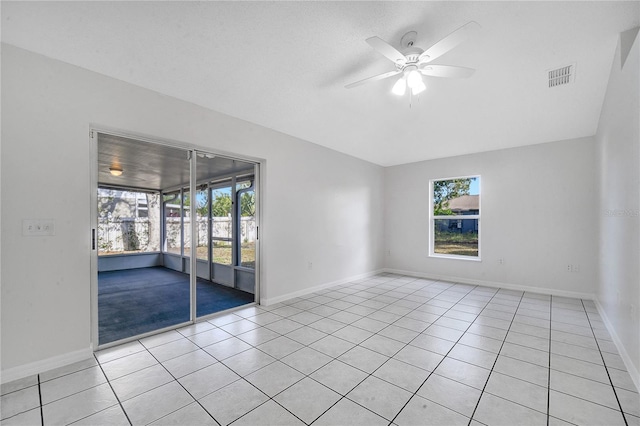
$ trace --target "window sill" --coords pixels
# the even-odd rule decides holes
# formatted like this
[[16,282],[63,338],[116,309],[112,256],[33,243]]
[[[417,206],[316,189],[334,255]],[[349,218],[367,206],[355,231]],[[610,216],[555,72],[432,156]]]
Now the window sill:
[[477,257],[458,255],[450,255],[442,254],[430,253],[428,257],[442,259],[463,260],[477,262],[481,262],[482,260],[479,256]]
[[135,251],[137,252],[120,252],[102,253],[98,252],[98,257],[105,257],[103,258],[112,257],[136,256],[150,255],[154,255],[161,254],[161,252],[159,251],[141,252]]

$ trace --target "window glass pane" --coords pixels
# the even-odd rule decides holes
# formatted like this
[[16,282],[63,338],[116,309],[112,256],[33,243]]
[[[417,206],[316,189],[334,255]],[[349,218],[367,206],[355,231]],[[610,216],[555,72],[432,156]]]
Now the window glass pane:
[[242,189],[249,188],[251,185],[251,181],[249,180],[238,180],[236,183],[236,190],[240,190]]
[[433,254],[442,255],[479,257],[479,243],[478,239],[479,233],[480,203],[480,176],[475,176],[432,181],[433,191],[431,198],[433,207],[432,228],[430,237]]
[[160,233],[160,217],[159,194],[98,188],[98,255],[104,255],[149,252],[159,251]]
[[165,215],[165,228],[164,251],[168,253],[181,254],[181,230],[180,226],[181,222],[180,215],[181,210],[179,193],[172,193],[170,194],[164,194],[163,198]]
[[434,224],[434,253],[439,254],[471,256],[478,257],[478,219],[435,219]]
[[240,197],[241,209],[240,234],[240,265],[249,268],[255,268],[255,254],[256,232],[255,205],[255,192],[252,190],[241,193]]
[[213,262],[226,265],[232,265],[232,245],[231,241],[233,229],[231,216],[232,208],[231,187],[212,189],[212,226]]
[[198,237],[197,254],[197,258],[203,260],[208,260],[208,231],[209,223],[208,216],[209,212],[208,197],[209,190],[205,187],[197,191],[196,196],[197,205],[196,209],[197,221],[197,233]]
[[219,241],[213,240],[213,262],[226,265],[231,265],[232,261],[232,243],[229,241]]
[[185,256],[190,256],[191,248],[191,226],[190,209],[191,203],[190,196],[190,192],[186,190],[183,190],[183,201],[182,205],[183,223],[183,243],[184,241],[183,254]]
[[434,216],[452,215],[467,215],[471,214],[475,215],[479,214],[479,177],[465,178],[433,181],[433,212]]

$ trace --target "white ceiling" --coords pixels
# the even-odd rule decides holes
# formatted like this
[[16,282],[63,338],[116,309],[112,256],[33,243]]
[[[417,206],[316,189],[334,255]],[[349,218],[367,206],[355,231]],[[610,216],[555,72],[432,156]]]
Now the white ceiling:
[[[640,2],[259,2],[2,2],[2,41],[274,129],[384,166],[591,135],[595,134],[619,33],[639,25]],[[410,29],[418,32],[416,45],[425,49],[470,20],[483,26],[478,35],[433,62],[477,68],[475,75],[467,80],[428,79],[428,89],[409,106],[408,97],[399,98],[390,93],[394,78],[346,90],[343,85],[393,69],[393,64],[366,44],[364,39],[376,35],[398,47],[401,36]],[[547,70],[576,62],[576,83],[563,87],[547,88]]]

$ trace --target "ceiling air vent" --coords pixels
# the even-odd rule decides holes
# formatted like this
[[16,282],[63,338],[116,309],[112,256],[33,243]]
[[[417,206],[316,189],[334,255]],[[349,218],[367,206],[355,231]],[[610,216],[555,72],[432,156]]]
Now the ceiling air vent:
[[559,68],[547,71],[548,75],[548,87],[550,88],[554,87],[568,84],[574,81],[575,75],[575,64],[571,64]]

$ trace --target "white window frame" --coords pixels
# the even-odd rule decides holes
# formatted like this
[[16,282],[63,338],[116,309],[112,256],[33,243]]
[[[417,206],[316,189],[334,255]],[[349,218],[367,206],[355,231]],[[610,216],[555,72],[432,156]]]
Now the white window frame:
[[[429,257],[450,259],[474,261],[481,261],[481,233],[482,191],[481,187],[482,183],[481,174],[476,175],[462,176],[432,179],[429,182],[429,243]],[[461,179],[468,179],[471,178],[478,178],[479,214],[475,215],[434,215],[434,182]],[[438,253],[435,252],[434,242],[435,232],[435,221],[438,219],[452,220],[471,219],[477,219],[478,245],[478,256],[455,255]]]

